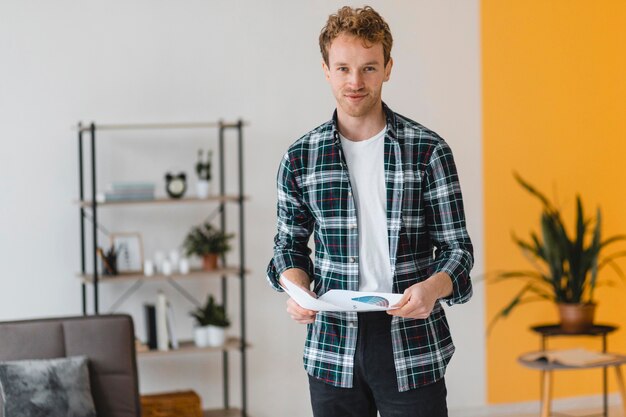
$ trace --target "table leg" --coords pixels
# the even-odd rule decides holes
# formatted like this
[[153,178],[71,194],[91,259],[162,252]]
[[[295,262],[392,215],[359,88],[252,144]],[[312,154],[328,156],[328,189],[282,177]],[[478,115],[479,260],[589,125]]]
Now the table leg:
[[552,371],[543,371],[543,379],[542,377],[543,385],[543,389],[541,399],[541,417],[549,417],[551,412],[551,406],[552,384]]
[[624,414],[626,417],[626,387],[625,387],[623,378],[620,365],[616,365],[614,368],[616,373],[618,386],[620,391],[622,403]]
[[[540,350],[545,353],[547,346],[547,338],[546,336],[542,334],[540,345]],[[543,395],[544,389],[544,380],[545,374],[544,376],[545,371],[541,371],[540,376],[540,395]]]
[[[603,417],[608,417],[608,371],[607,367],[603,367],[602,370],[603,395]],[[602,337],[602,352],[606,354],[607,348],[607,336],[605,332]]]
[[602,394],[603,402],[603,417],[608,417],[608,372],[607,367],[603,367],[602,369],[603,387],[603,396]]

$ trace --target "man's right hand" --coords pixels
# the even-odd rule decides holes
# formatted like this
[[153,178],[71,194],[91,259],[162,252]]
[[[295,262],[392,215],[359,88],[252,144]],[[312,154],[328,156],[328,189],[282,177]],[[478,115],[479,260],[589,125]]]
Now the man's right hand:
[[[286,302],[287,306],[286,310],[293,320],[301,324],[309,324],[314,322],[316,317],[317,311],[315,311],[303,308],[299,305],[290,297]],[[301,269],[294,268],[284,271],[280,279],[280,281],[287,279],[291,282],[297,285],[317,299],[317,295],[310,290],[310,280],[307,274]]]

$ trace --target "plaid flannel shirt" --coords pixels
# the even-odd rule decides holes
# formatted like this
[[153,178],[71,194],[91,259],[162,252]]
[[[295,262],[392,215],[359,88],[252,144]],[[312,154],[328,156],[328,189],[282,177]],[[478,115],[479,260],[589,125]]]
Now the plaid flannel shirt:
[[[387,199],[387,224],[394,293],[398,293],[440,271],[447,272],[452,279],[453,292],[445,301],[450,305],[468,301],[473,293],[469,274],[473,264],[473,248],[466,229],[461,190],[451,150],[443,139],[418,123],[393,112],[383,104],[387,122],[384,150],[384,165]],[[281,291],[278,281],[281,273],[290,268],[299,268],[307,272],[314,283],[314,292],[319,296],[332,289],[359,290],[358,232],[356,211],[347,169],[337,129],[336,110],[333,119],[308,133],[293,144],[282,159],[277,176],[278,196],[278,232],[275,238],[274,256],[268,267],[267,278],[275,290]],[[438,302],[428,319],[411,319],[392,317],[391,331],[398,390],[405,391],[432,383],[443,377],[454,348],[444,310]],[[305,370],[311,375],[337,387],[352,387],[354,360],[358,330],[357,312],[318,312],[315,322],[308,326],[304,355]],[[313,263],[308,243],[310,235],[314,234],[315,254]]]

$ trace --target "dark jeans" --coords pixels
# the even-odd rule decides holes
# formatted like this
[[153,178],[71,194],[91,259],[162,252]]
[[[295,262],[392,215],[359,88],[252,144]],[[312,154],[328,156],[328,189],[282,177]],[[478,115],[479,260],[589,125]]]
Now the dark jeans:
[[309,375],[309,386],[314,417],[376,417],[379,410],[381,417],[447,417],[446,388],[444,378],[426,386],[404,392],[398,392],[395,368],[394,364],[390,329],[391,317],[384,312],[372,312],[368,313],[359,313],[359,328],[355,359],[353,388],[344,388],[334,387]]

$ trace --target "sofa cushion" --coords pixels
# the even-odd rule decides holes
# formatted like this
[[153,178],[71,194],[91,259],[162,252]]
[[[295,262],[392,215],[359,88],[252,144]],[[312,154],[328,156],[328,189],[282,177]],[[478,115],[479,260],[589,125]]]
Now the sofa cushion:
[[49,416],[92,417],[96,416],[94,404],[91,394],[87,357],[76,357],[36,360],[24,360],[0,362],[0,394],[3,400],[2,408],[4,417],[40,417]]

